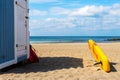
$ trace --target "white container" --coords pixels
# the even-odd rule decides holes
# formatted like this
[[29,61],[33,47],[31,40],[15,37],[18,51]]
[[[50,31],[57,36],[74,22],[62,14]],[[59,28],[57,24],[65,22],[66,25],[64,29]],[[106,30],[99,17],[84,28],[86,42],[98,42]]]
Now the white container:
[[21,61],[25,60],[29,58],[29,17],[28,19],[29,13],[28,4],[28,0],[0,0],[0,12],[1,10],[0,15],[0,69],[4,68],[5,67],[9,66],[13,64],[15,64]]

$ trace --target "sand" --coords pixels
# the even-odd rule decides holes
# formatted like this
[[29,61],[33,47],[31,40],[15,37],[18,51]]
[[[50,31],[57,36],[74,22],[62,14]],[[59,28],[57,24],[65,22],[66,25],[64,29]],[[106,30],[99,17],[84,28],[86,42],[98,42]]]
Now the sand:
[[95,63],[94,59],[91,55],[90,51],[88,48],[88,44],[86,43],[58,43],[54,44],[32,44],[32,45],[36,50],[37,54],[39,57],[40,62],[38,63],[26,64],[18,66],[8,71],[4,72],[0,72],[0,80],[119,80],[120,78],[120,43],[98,43],[105,53],[109,59],[111,66],[111,72],[109,73],[104,72],[99,66],[94,66],[93,64]]

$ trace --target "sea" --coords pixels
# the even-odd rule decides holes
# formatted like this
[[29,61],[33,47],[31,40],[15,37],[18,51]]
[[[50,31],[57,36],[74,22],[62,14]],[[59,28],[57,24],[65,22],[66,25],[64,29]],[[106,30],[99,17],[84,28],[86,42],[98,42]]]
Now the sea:
[[47,43],[85,43],[90,39],[92,39],[96,42],[103,43],[116,42],[120,42],[120,36],[30,36],[30,43],[40,44]]

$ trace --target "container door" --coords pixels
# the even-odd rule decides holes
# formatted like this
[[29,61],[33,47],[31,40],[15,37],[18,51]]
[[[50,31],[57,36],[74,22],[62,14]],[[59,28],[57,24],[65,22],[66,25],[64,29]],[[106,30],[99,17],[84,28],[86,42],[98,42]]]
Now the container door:
[[[28,27],[27,22],[28,24],[27,16],[28,12],[27,14],[27,0],[16,0],[15,5],[15,19],[16,23],[15,21],[16,25],[16,28],[15,26],[16,30],[16,35],[15,33],[16,37],[16,54],[17,58],[23,57],[24,55],[24,59],[28,52],[27,49],[28,51]],[[22,61],[22,58],[21,59]]]

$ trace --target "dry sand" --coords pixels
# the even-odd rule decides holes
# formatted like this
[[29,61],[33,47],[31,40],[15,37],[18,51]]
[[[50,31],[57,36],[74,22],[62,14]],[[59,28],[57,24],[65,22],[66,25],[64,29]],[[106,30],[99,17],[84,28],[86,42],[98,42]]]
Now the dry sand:
[[27,64],[18,66],[6,72],[1,72],[0,75],[0,80],[119,80],[120,78],[120,43],[98,43],[101,47],[109,59],[111,66],[111,72],[109,73],[104,72],[99,66],[93,66],[93,65],[95,62],[92,56],[91,55],[90,51],[88,48],[88,44],[86,43],[60,43],[56,44],[32,44],[32,46],[36,49],[37,53],[37,54],[40,58],[39,57],[40,62],[38,63]]

